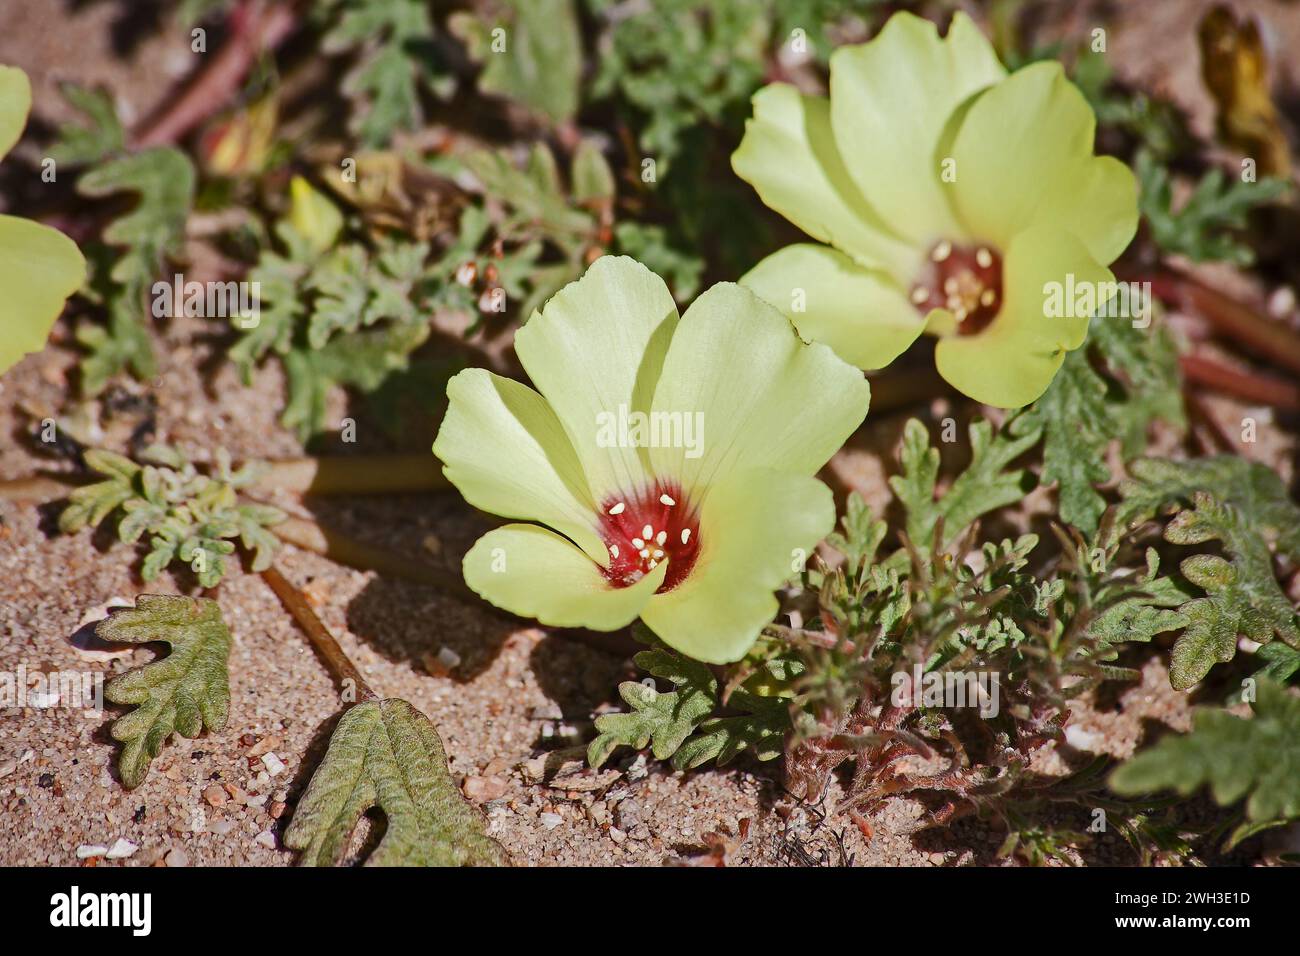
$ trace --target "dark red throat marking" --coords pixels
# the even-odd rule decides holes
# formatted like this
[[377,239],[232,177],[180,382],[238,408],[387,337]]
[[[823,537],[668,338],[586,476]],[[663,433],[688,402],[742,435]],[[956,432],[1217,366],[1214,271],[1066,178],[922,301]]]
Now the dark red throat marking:
[[659,481],[637,493],[606,498],[601,504],[600,532],[610,555],[609,567],[604,573],[614,587],[632,586],[665,560],[669,563],[666,577],[657,592],[669,591],[686,578],[695,563],[699,548],[699,515],[675,483]]
[[921,275],[910,291],[912,303],[923,316],[935,308],[945,308],[957,318],[957,334],[968,335],[983,331],[995,318],[1002,306],[1002,258],[995,248],[987,244],[959,246],[945,240],[933,246]]

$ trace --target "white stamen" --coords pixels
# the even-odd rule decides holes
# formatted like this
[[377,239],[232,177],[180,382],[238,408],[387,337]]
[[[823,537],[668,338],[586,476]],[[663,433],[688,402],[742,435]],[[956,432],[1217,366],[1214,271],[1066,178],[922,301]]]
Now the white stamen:
[[674,499],[665,493],[660,496],[660,502],[669,507],[674,506],[676,503]]
[[979,302],[981,306],[988,307],[994,303],[995,297],[995,292],[991,289],[986,289],[980,294]]
[[657,560],[663,558],[664,554],[663,550],[655,549],[652,553],[652,557]]
[[625,502],[620,501],[607,511],[611,515],[617,515],[622,513],[625,509]]
[[648,564],[648,570],[652,570],[656,567],[658,562],[652,559]]
[[950,277],[944,281],[943,291],[950,296],[955,295],[958,291],[958,283],[956,277]]
[[687,544],[691,533],[691,528],[686,528],[682,530],[681,537],[681,541],[683,545]]
[[937,245],[933,251],[932,256],[933,261],[937,263],[945,261],[952,252],[952,247],[951,242],[944,240]]
[[917,286],[912,290],[911,297],[913,304],[919,305],[925,302],[929,297],[929,291],[921,286]]
[[638,538],[632,538],[631,541],[632,546],[637,549],[645,548],[645,543],[642,539]]
[[639,554],[641,558],[645,559],[650,557],[650,553],[648,549],[644,548],[640,550]]
[[666,531],[660,531],[655,537],[655,541],[660,545],[664,544],[667,536]]
[[642,537],[646,539],[651,539],[654,535],[654,530],[651,525],[647,524],[642,530]]
[[993,261],[992,256],[989,250],[981,247],[976,253],[976,263],[982,268],[986,269],[990,267]]
[[611,545],[609,549],[612,558],[617,559],[619,556],[619,547],[616,545]]

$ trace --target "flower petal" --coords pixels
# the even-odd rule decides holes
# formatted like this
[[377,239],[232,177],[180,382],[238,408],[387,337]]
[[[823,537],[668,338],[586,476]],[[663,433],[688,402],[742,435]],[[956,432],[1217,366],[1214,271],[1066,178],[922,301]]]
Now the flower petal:
[[892,16],[876,38],[866,44],[839,48],[830,59],[831,114],[835,139],[850,174],[884,220],[921,246],[939,237],[953,238],[959,234],[940,176],[942,158],[935,153],[951,114],[972,94],[1006,76],[987,40],[965,13],[954,15],[946,37],[941,40],[933,23],[902,11]]
[[[1017,408],[1033,402],[1047,389],[1068,351],[1080,347],[1085,340],[1091,314],[1074,314],[1073,302],[1061,301],[1066,313],[1057,317],[1049,307],[1052,283],[1059,283],[1061,291],[1090,288],[1103,293],[1115,280],[1110,270],[1095,261],[1078,238],[1062,229],[1043,226],[1023,232],[1014,239],[1004,262],[1004,303],[998,315],[984,331],[970,336],[954,335],[940,339],[936,346],[936,364],[941,375],[956,388],[978,401],[998,407]],[[1098,310],[1106,305],[1105,300],[1097,305]]]
[[656,476],[675,479],[698,504],[700,491],[736,468],[770,467],[794,473],[811,474],[821,467],[863,420],[869,404],[870,388],[860,372],[837,357],[827,345],[803,343],[788,319],[749,290],[733,283],[718,283],[699,296],[687,311],[672,340],[652,406],[660,421],[681,420],[683,436],[693,436],[693,440],[664,443],[649,449]]
[[738,471],[712,489],[701,512],[700,553],[691,574],[675,589],[654,595],[641,613],[642,620],[667,644],[696,659],[713,664],[738,660],[751,648],[762,627],[773,619],[779,604],[772,592],[799,570],[816,545],[834,526],[835,508],[830,490],[815,478],[764,469]]
[[556,627],[585,627],[602,631],[616,630],[634,621],[663,580],[668,564],[660,564],[633,587],[612,588],[596,563],[562,536],[536,525],[512,524],[491,531],[476,542],[464,559],[463,570],[466,585],[498,608]]
[[674,300],[662,279],[632,258],[607,256],[597,260],[581,278],[562,289],[516,335],[515,350],[533,382],[552,407],[568,435],[595,497],[599,500],[607,494],[630,491],[646,483],[648,455],[643,447],[601,447],[603,416],[618,414],[621,406],[630,413],[648,411],[670,341],[679,318]]
[[6,371],[25,354],[43,348],[51,328],[61,313],[65,300],[83,284],[86,269],[84,258],[74,242],[55,229],[18,217],[0,216],[0,332],[0,373]]
[[905,281],[915,272],[918,252],[890,231],[859,191],[839,154],[830,125],[830,101],[824,97],[806,96],[790,85],[779,83],[764,87],[753,98],[754,117],[747,121],[743,142],[732,156],[732,166],[737,175],[755,187],[764,202],[813,237],[845,251],[864,264],[885,267]]
[[1108,264],[1118,257],[1134,236],[1138,220],[1136,179],[1128,168],[1114,158],[1092,156],[1096,121],[1091,107],[1055,61],[1030,65],[977,97],[955,130],[951,151],[958,165],[952,198],[961,220],[971,235],[1007,249],[1016,233],[1035,225],[1062,225],[1081,239],[1095,260]]
[[606,561],[605,548],[595,529],[596,507],[576,455],[555,413],[539,394],[522,384],[475,367],[458,373],[447,385],[449,407],[432,450],[444,464],[444,473],[470,504],[482,510],[505,517],[539,521],[567,535],[595,560]]
[[864,370],[885,367],[912,344],[925,328],[925,321],[898,286],[878,270],[862,268],[841,252],[824,245],[794,244],[766,257],[739,281],[787,315],[803,338],[828,345],[844,360]]
[[26,73],[19,68],[0,65],[0,160],[4,157],[19,139],[24,129],[31,106],[31,87]]

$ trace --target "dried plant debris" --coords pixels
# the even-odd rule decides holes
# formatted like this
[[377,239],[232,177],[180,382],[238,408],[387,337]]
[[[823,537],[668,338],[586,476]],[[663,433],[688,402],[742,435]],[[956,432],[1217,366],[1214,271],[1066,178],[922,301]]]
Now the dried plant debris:
[[105,688],[105,697],[114,704],[135,705],[136,709],[113,722],[112,737],[125,744],[118,766],[124,786],[134,789],[144,781],[151,762],[173,731],[194,739],[204,727],[214,732],[225,728],[230,704],[227,665],[232,639],[215,600],[161,595],[140,595],[134,608],[117,609],[95,627],[97,636],[106,641],[140,644],[163,641],[172,647],[168,656],[114,678]]
[[480,813],[465,799],[450,776],[442,743],[432,722],[403,699],[386,699],[361,702],[345,713],[332,735],[326,756],[317,768],[285,834],[285,845],[302,852],[301,863],[308,866],[337,865],[347,854],[351,837],[363,813],[376,808],[383,812],[386,824],[382,840],[365,862],[371,866],[495,866],[508,864],[506,853],[496,841],[487,836]]

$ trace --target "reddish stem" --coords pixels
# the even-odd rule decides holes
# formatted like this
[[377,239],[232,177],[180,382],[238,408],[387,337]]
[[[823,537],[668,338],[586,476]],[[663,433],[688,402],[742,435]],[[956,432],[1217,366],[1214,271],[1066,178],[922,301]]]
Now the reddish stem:
[[1188,382],[1207,387],[1250,402],[1290,411],[1300,411],[1300,384],[1275,377],[1242,371],[1197,354],[1191,353],[1180,357],[1181,370]]
[[182,95],[169,101],[137,130],[134,144],[140,148],[174,143],[212,116],[234,97],[258,57],[276,48],[293,30],[297,22],[297,14],[290,4],[274,3],[268,6],[265,0],[243,0],[230,15],[232,33],[220,50],[208,60]]

